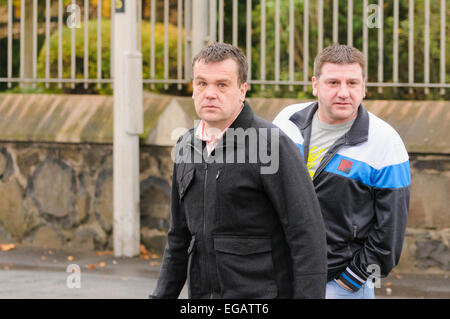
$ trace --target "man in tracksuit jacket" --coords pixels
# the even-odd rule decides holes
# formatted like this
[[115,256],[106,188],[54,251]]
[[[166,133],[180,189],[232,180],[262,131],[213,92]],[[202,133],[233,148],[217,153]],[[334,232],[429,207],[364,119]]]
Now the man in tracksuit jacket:
[[408,154],[400,137],[392,127],[365,109],[361,103],[365,95],[364,72],[365,60],[361,52],[354,48],[343,45],[333,45],[323,50],[314,63],[313,94],[319,98],[317,102],[291,105],[282,110],[273,121],[298,145],[305,160],[319,200],[327,234],[328,258],[328,280],[325,298],[374,298],[373,280],[386,276],[399,261],[404,238],[409,207],[410,187],[410,171]]
[[247,69],[246,58],[239,49],[227,44],[214,43],[203,49],[196,57],[193,64],[194,84],[193,97],[196,111],[202,120],[179,139],[175,151],[175,161],[173,173],[171,205],[171,223],[157,286],[150,298],[177,298],[187,278],[189,298],[324,298],[326,282],[326,245],[325,228],[316,195],[298,148],[278,127],[254,115],[250,105],[245,101]]

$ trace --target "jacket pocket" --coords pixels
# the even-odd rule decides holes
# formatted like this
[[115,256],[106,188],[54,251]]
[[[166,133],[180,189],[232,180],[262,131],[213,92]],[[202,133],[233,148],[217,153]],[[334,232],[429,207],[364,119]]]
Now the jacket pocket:
[[214,238],[214,247],[216,254],[216,264],[220,287],[223,298],[276,298],[278,293],[274,277],[274,270],[273,266],[271,241],[270,237],[219,236]]
[[180,181],[178,181],[178,186],[180,202],[182,200],[188,189],[190,185],[194,178],[194,175],[195,169],[192,169],[181,177]]

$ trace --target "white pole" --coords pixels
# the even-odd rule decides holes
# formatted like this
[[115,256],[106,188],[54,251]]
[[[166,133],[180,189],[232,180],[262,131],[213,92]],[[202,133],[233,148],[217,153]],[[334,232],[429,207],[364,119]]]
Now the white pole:
[[208,19],[209,9],[208,0],[193,0],[192,13],[192,58],[206,45],[208,40],[210,40],[209,37],[208,27],[210,26]]
[[140,236],[139,189],[139,145],[138,134],[142,133],[143,126],[142,101],[142,56],[137,47],[137,12],[136,1],[123,1],[115,1],[116,6],[114,16],[114,69],[115,73],[114,82],[114,141],[113,150],[114,220],[113,227],[114,253],[116,257],[132,257],[139,254]]

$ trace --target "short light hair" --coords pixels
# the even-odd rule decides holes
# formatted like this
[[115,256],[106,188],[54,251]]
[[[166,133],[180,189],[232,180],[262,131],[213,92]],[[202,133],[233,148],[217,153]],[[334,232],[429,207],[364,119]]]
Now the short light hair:
[[361,67],[364,80],[365,78],[365,67],[366,63],[365,58],[362,52],[355,48],[350,46],[338,44],[334,44],[322,50],[319,54],[315,59],[314,64],[314,75],[317,79],[320,77],[323,64],[327,63],[342,64],[349,64],[358,63]]
[[192,69],[193,69],[197,61],[202,61],[207,64],[210,63],[218,63],[230,58],[236,62],[238,69],[238,85],[247,82],[248,70],[248,63],[246,58],[242,51],[237,47],[229,44],[223,43],[213,43],[209,45],[201,49],[201,50],[194,58],[192,64]]

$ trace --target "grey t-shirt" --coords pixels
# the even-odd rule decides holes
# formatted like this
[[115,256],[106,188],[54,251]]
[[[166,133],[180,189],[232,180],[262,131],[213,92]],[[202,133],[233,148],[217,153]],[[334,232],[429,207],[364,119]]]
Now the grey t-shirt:
[[328,124],[320,121],[318,117],[318,113],[316,112],[313,117],[312,126],[311,137],[309,147],[309,152],[307,162],[307,168],[310,174],[311,178],[313,178],[316,171],[319,166],[321,161],[326,153],[339,137],[343,136],[351,127],[354,121],[354,119],[341,124]]

